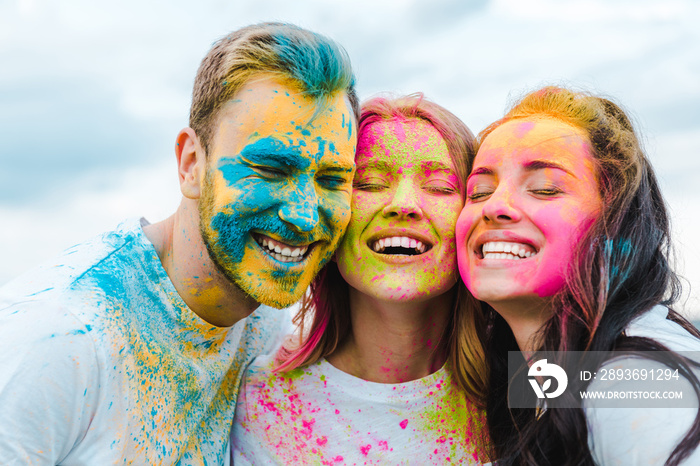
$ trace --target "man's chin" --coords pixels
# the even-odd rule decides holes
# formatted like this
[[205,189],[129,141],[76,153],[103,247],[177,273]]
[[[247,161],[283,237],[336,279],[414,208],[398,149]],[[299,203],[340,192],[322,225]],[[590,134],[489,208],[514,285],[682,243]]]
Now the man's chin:
[[249,282],[243,283],[238,282],[237,286],[243,290],[247,294],[260,304],[279,309],[287,308],[300,300],[308,287],[309,283],[304,284],[297,280],[292,284],[284,283],[284,280],[271,280],[267,283],[253,283]]

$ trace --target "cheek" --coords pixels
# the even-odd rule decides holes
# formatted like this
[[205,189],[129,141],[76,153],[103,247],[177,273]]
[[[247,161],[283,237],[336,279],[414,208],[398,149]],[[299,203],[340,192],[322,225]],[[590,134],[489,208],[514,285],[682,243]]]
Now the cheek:
[[322,194],[323,198],[320,204],[323,211],[324,215],[328,220],[328,226],[332,231],[345,230],[351,218],[351,197],[349,193],[345,192],[331,192]]
[[[545,236],[548,251],[539,265],[537,285],[534,290],[537,295],[541,297],[551,296],[557,293],[565,286],[567,269],[572,263],[574,254],[579,250],[580,243],[595,221],[597,214],[586,210],[571,209],[560,211],[544,211],[536,218]],[[523,280],[530,279],[523,276]]]
[[464,273],[461,272],[463,267],[466,268],[468,264],[469,257],[467,243],[468,238],[474,224],[473,219],[473,213],[472,213],[469,205],[467,205],[460,214],[455,227],[455,236],[458,262],[460,266],[460,271],[464,278]]

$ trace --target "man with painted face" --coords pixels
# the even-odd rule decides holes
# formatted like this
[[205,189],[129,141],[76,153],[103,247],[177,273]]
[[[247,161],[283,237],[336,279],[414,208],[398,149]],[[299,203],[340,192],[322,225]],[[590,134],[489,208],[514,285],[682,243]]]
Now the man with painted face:
[[349,221],[356,135],[357,100],[348,56],[337,44],[324,37],[288,24],[267,23],[243,28],[218,41],[203,60],[195,81],[189,126],[177,135],[176,152],[183,201],[171,217],[153,225],[143,219],[125,223],[96,239],[69,249],[57,260],[11,282],[0,290],[0,458],[3,464],[228,464],[229,432],[242,371],[253,357],[272,348],[287,319],[278,309],[298,301],[315,275],[331,257]]

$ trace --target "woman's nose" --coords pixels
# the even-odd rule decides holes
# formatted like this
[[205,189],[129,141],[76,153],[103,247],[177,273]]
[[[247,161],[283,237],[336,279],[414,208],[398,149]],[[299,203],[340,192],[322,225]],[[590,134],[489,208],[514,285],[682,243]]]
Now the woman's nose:
[[497,188],[484,203],[482,214],[484,220],[488,222],[499,223],[507,223],[520,221],[522,216],[520,211],[516,205],[516,200],[515,195],[511,190]]
[[409,218],[415,220],[423,219],[423,212],[421,208],[416,187],[406,179],[404,182],[399,184],[394,192],[390,202],[384,207],[382,212],[385,217]]

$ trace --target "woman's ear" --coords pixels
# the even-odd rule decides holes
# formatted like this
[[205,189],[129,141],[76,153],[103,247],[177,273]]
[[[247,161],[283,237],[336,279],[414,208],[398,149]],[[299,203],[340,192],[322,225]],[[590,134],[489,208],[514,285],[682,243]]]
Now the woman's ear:
[[181,191],[186,198],[193,199],[199,199],[201,192],[201,185],[206,169],[206,155],[194,130],[188,127],[180,131],[177,136],[175,149],[178,167],[178,172]]

